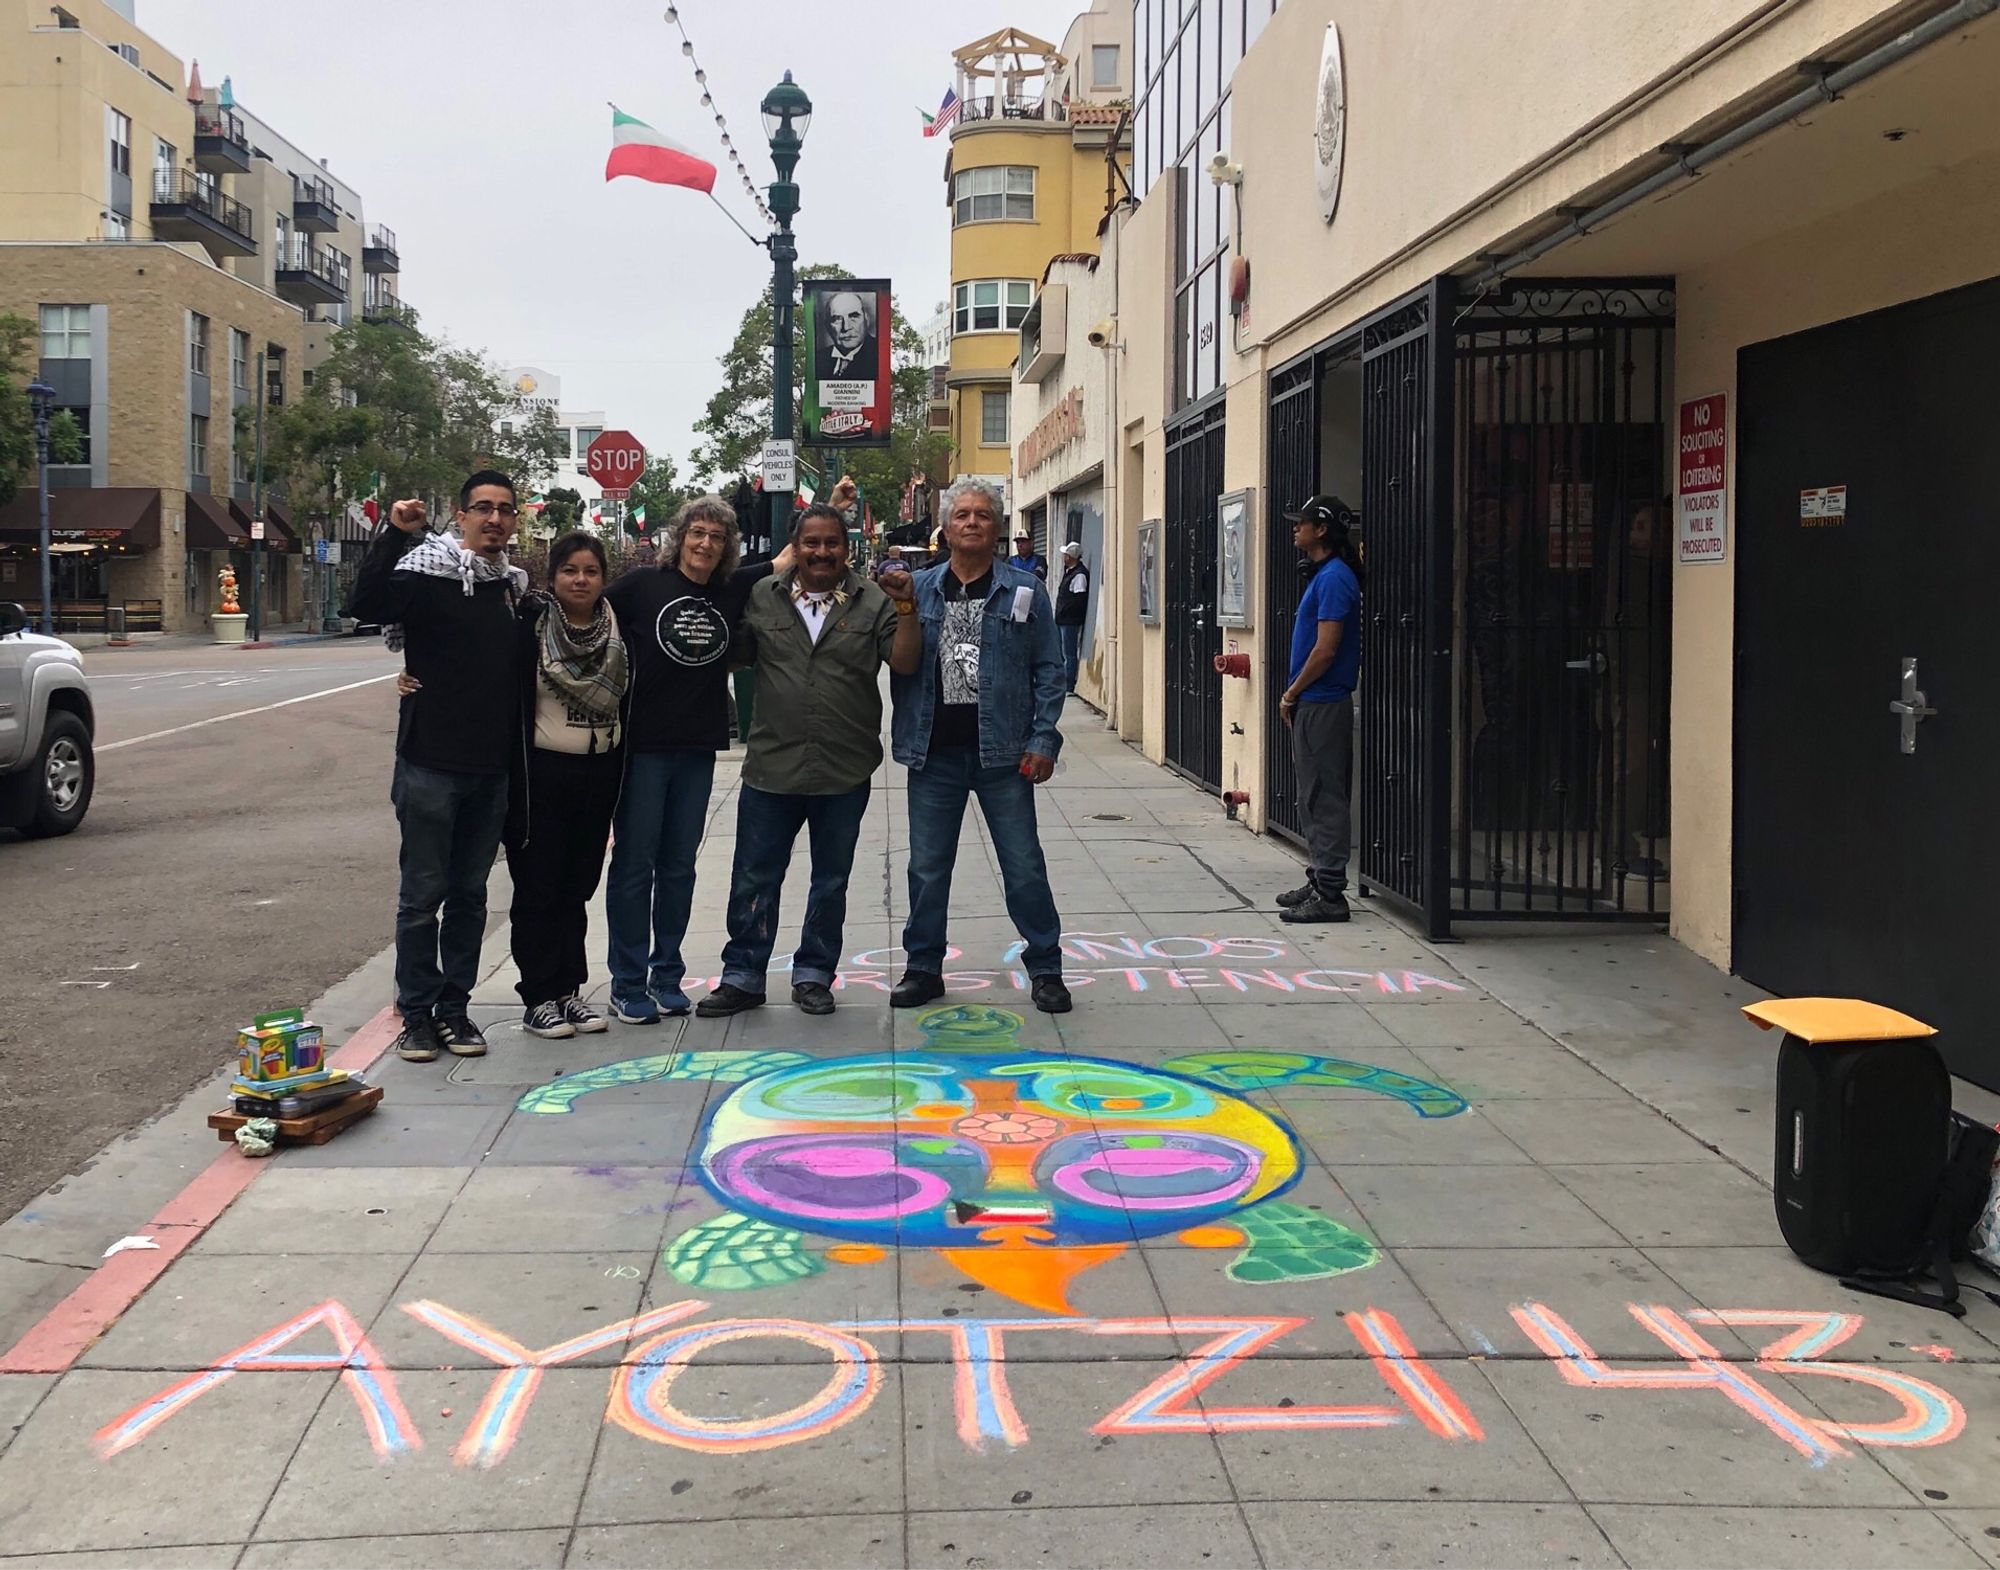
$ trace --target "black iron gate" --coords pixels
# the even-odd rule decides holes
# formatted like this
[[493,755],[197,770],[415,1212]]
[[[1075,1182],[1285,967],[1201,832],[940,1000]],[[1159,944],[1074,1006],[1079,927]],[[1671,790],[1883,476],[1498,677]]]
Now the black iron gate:
[[1452,583],[1450,389],[1449,280],[1439,279],[1362,327],[1362,416],[1363,676],[1357,695],[1362,729],[1357,767],[1359,831],[1356,868],[1363,884],[1407,907],[1431,937],[1448,933],[1448,757]]
[[1674,297],[1668,280],[1533,280],[1504,285],[1461,311],[1456,330],[1457,515],[1462,521],[1465,584],[1453,732],[1452,910],[1461,918],[1662,919],[1666,909],[1666,712],[1672,542],[1668,438]]
[[1269,481],[1262,569],[1265,591],[1261,645],[1265,651],[1264,692],[1264,773],[1267,826],[1273,831],[1302,844],[1305,834],[1288,732],[1278,712],[1278,700],[1285,686],[1302,580],[1291,568],[1299,556],[1293,544],[1293,527],[1282,514],[1301,505],[1319,489],[1320,353],[1314,352],[1274,373],[1271,380]]
[[1165,756],[1169,765],[1215,792],[1221,789],[1221,675],[1214,664],[1221,651],[1221,630],[1215,612],[1217,584],[1216,504],[1222,488],[1224,409],[1219,399],[1168,430],[1163,606],[1166,640]]

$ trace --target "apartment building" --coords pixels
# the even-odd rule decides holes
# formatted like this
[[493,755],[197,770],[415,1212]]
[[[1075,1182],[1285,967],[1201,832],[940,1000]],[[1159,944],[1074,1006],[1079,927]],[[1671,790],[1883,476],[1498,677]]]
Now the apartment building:
[[[292,400],[358,302],[365,317],[399,319],[394,235],[365,226],[358,194],[235,102],[226,77],[216,89],[138,26],[131,0],[0,0],[0,274],[0,312],[24,317],[39,330],[38,370],[86,436],[81,462],[51,467],[52,572],[59,623],[75,631],[102,627],[113,605],[125,611],[129,630],[200,631],[217,603],[220,570],[230,566],[247,592],[254,536],[264,537],[267,621],[304,615],[302,534],[279,497],[255,517],[255,410]],[[0,596],[25,602],[39,598],[37,498],[27,493],[0,512]]]
[[1130,142],[1121,101],[1129,98],[1131,76],[1124,0],[1099,0],[1068,29],[1062,48],[1009,26],[954,52],[954,87],[962,106],[952,126],[945,178],[952,225],[949,367],[945,379],[952,476],[984,478],[1009,494],[1012,482],[1013,367],[1021,329],[1049,260],[1060,254],[1096,254],[1100,226],[1122,185],[1111,163],[1128,164]]

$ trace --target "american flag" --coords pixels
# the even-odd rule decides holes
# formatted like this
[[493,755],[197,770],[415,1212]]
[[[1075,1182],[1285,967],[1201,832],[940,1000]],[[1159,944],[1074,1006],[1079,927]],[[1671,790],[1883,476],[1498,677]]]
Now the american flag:
[[935,116],[925,115],[925,127],[923,133],[924,137],[933,137],[945,131],[958,116],[961,104],[955,90],[948,88],[939,110]]

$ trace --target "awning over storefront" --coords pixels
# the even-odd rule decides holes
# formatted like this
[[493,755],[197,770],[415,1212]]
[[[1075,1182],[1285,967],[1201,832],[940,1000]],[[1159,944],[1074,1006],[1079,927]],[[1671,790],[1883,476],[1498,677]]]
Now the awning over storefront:
[[[276,503],[267,503],[265,511],[267,526],[263,543],[267,551],[274,553],[296,552],[298,548],[297,536],[290,523],[288,515]],[[231,500],[230,510],[236,526],[242,532],[244,548],[250,548],[255,544],[252,531],[253,511],[238,501]]]
[[245,547],[249,544],[248,529],[238,522],[230,504],[213,494],[187,492],[187,541],[189,549],[235,549]]
[[[50,513],[52,544],[120,544],[143,548],[158,548],[161,535],[161,492],[155,488],[64,488],[50,491]],[[39,538],[39,501],[36,489],[24,488],[0,512],[0,542],[35,544]]]

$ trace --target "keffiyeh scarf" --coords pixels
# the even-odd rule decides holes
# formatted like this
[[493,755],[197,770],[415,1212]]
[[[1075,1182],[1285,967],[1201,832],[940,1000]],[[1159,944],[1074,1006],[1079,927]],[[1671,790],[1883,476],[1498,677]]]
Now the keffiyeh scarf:
[[588,721],[593,728],[615,724],[628,684],[628,654],[608,603],[600,597],[589,628],[571,628],[559,604],[550,598],[541,619],[538,658],[540,683]]
[[[510,602],[526,590],[528,580],[525,571],[501,558],[494,558],[470,551],[448,536],[434,533],[406,551],[394,570],[459,581],[466,596],[472,596],[478,583],[505,579],[509,584]],[[384,636],[388,649],[400,652],[404,647],[404,632],[400,623],[385,626]]]

